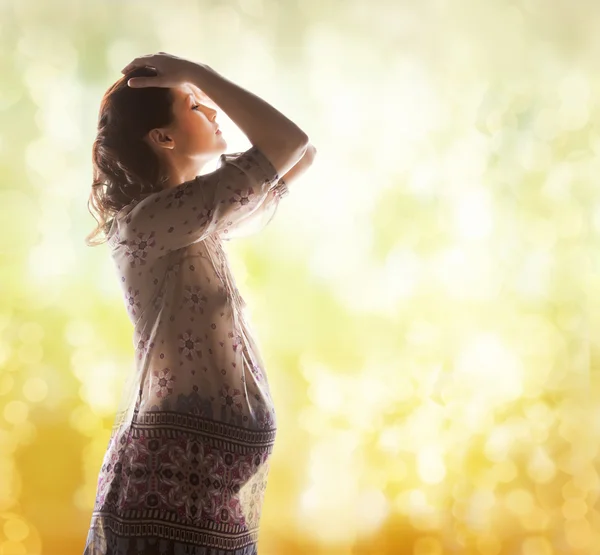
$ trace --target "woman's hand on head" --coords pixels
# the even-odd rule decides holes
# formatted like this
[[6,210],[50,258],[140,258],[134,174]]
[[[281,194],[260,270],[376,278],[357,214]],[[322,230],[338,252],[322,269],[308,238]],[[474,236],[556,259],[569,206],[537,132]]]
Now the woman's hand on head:
[[158,54],[147,55],[136,58],[121,70],[124,75],[134,69],[147,66],[156,69],[157,76],[145,77],[133,77],[128,80],[128,85],[133,88],[150,87],[164,87],[169,88],[177,86],[190,80],[192,69],[198,66],[195,62],[163,52],[156,53]]

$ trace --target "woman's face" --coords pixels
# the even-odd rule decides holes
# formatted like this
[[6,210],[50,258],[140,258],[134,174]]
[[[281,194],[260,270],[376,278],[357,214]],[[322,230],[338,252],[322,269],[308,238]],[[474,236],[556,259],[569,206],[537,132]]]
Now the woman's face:
[[179,159],[191,159],[198,158],[205,161],[219,155],[225,151],[227,144],[221,133],[216,133],[218,126],[216,119],[218,113],[209,97],[197,87],[191,84],[183,84],[171,89],[173,96],[172,110],[174,117],[174,122],[164,130],[171,140],[162,144],[169,147],[170,153]]
[[185,154],[189,156],[201,155],[206,156],[211,154],[216,155],[221,154],[227,145],[221,134],[216,132],[218,127],[216,120],[217,110],[210,106],[215,104],[197,87],[190,84],[185,84],[173,89],[174,100],[172,109],[175,117],[174,139],[181,154]]

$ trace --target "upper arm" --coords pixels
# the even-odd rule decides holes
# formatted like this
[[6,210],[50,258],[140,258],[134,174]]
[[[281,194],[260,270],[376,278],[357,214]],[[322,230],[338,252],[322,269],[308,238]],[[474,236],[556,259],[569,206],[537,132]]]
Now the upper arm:
[[305,154],[310,145],[307,137],[305,142],[302,142],[291,145],[285,143],[280,140],[275,140],[275,143],[272,138],[270,143],[259,146],[260,151],[268,158],[271,164],[276,170],[280,177],[285,175]]
[[199,241],[252,214],[262,203],[279,178],[277,171],[271,162],[255,145],[243,153],[221,155],[221,165],[217,170],[181,184],[149,195],[136,204],[125,219],[125,229],[120,232],[131,257],[142,261],[162,256],[170,252]]

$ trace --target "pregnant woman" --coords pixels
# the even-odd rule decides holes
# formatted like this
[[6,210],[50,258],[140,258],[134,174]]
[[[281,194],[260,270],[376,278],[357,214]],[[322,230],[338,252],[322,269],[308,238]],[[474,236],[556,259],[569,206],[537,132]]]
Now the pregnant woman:
[[[288,186],[310,167],[316,152],[304,131],[268,103],[217,73],[210,67],[161,52],[137,58],[122,70],[124,75],[103,95],[93,153],[94,179],[90,201],[99,225],[86,239],[87,245],[108,244],[132,325],[136,367],[126,383],[98,478],[96,500],[83,555],[256,555],[259,525],[270,460],[276,433],[276,416],[263,361],[244,310],[245,303],[232,276],[222,241],[258,232],[272,220],[281,199],[289,192]],[[253,145],[245,152],[224,154],[227,145],[218,127],[213,103],[231,118]],[[219,156],[217,170],[200,176],[201,167]]]

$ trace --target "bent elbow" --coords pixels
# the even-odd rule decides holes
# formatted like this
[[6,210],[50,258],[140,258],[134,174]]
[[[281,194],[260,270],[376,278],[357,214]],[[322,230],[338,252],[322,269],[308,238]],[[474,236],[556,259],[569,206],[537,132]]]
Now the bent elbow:
[[310,141],[309,136],[302,132],[297,140],[298,140],[297,144],[297,148],[304,150],[310,145]]
[[306,148],[304,156],[310,160],[312,162],[316,156],[317,150],[312,143],[309,143]]

